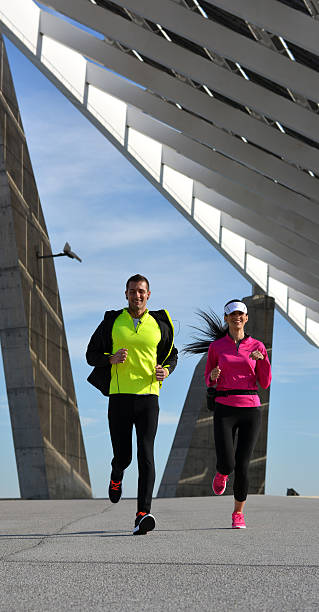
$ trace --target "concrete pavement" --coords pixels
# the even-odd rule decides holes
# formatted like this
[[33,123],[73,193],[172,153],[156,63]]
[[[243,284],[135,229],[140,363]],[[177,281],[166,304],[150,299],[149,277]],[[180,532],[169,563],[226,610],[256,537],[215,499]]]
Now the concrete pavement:
[[234,610],[257,611],[283,610],[296,611],[319,610],[319,548],[318,543],[319,499],[294,497],[249,496],[246,513],[247,530],[231,530],[232,501],[230,497],[154,499],[152,510],[157,520],[156,531],[137,537],[132,536],[136,502],[130,498],[113,505],[107,500],[45,501],[0,500],[0,611],[99,610],[127,611]]

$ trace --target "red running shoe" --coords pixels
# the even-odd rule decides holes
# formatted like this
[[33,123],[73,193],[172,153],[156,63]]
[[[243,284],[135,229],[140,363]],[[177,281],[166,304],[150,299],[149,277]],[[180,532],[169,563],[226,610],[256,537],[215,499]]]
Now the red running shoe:
[[235,529],[239,529],[246,528],[246,526],[243,513],[235,512],[233,512],[232,517],[232,528]]
[[213,490],[216,495],[222,495],[224,492],[226,488],[226,484],[228,480],[228,475],[224,475],[217,472],[214,478],[212,485]]

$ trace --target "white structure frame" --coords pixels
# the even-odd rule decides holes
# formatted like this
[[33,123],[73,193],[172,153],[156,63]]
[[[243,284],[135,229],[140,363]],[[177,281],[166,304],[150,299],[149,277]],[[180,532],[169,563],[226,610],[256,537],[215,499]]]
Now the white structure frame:
[[[254,36],[244,35],[210,17],[196,0],[44,0],[40,6],[32,0],[0,0],[0,29],[129,160],[247,279],[275,298],[277,308],[306,339],[319,347],[319,76],[314,60],[319,53],[319,22],[311,17],[276,0],[206,0],[205,6],[220,7],[231,19],[235,14]],[[310,67],[294,58],[291,43],[312,54],[314,61]]]

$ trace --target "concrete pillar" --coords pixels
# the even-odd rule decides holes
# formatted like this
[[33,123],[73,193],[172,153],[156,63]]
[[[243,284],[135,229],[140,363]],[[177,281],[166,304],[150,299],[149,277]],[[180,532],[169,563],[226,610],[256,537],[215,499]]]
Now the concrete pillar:
[[91,488],[76,399],[53,259],[37,259],[37,252],[51,255],[51,248],[29,155],[4,44],[0,37],[0,336],[21,497],[27,499],[91,498]]
[[[167,463],[158,492],[158,497],[173,497],[206,496],[212,495],[212,478],[215,472],[216,456],[213,434],[213,415],[206,409],[206,388],[204,378],[204,372],[207,357],[206,353],[200,360],[195,370],[185,402]],[[270,360],[271,356],[274,309],[274,299],[259,292],[253,296],[242,298],[247,306],[249,314],[249,320],[246,326],[246,332],[265,343]],[[262,416],[262,427],[251,462],[249,476],[250,480],[249,493],[264,494],[267,445],[268,416],[269,402],[269,390],[260,389],[260,393]],[[232,495],[233,474],[231,476],[225,494]]]
[[[272,351],[273,326],[275,299],[260,292],[243,299],[247,306],[249,315],[249,319],[246,326],[247,333],[263,342],[266,348],[271,363]],[[250,466],[249,477],[249,493],[265,493],[265,481],[267,450],[268,420],[270,392],[270,388],[265,390],[260,388],[259,392],[261,404],[262,418],[262,424],[260,433],[255,448]],[[253,291],[259,291],[256,286]]]
[[183,408],[170,453],[158,492],[158,497],[208,496],[209,484],[213,468],[213,457],[212,453],[213,443],[212,429],[213,417],[206,409],[206,389],[204,381],[204,373],[207,355],[205,354],[200,360],[195,369]]

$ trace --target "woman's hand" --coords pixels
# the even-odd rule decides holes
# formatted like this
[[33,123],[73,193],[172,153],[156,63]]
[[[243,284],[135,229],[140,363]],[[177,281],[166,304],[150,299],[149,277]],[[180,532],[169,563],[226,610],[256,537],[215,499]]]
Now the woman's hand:
[[114,354],[109,357],[109,362],[111,365],[120,363],[124,363],[126,359],[128,354],[128,350],[124,348],[121,348]]
[[264,355],[258,350],[257,350],[250,352],[249,358],[250,358],[257,361],[258,360],[262,360],[264,359]]
[[221,371],[221,370],[218,365],[211,371],[210,376],[211,381],[217,380],[219,378]]

